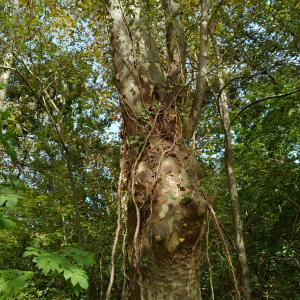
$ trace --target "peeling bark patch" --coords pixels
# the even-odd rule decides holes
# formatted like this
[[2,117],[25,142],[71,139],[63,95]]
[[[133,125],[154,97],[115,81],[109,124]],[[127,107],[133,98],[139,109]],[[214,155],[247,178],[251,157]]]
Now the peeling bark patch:
[[159,216],[160,218],[164,218],[168,212],[169,211],[169,207],[168,204],[164,204],[164,206],[163,204],[160,213],[159,211]]

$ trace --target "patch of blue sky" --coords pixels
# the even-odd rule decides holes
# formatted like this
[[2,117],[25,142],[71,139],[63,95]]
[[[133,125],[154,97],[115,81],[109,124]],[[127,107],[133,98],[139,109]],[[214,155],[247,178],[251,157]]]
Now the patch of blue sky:
[[[64,31],[70,29],[63,29],[57,28],[51,32],[47,33],[48,37],[55,46],[61,48],[61,52],[79,52],[84,50],[92,45],[94,41],[93,31],[89,27],[89,20],[77,20],[76,27],[71,34]],[[106,71],[101,64],[97,62],[95,58],[91,58],[90,64],[94,73],[89,76],[86,83],[89,87],[97,89],[102,90],[112,91],[113,89],[107,82],[104,77]],[[118,141],[119,137],[118,133],[120,128],[119,122],[113,121],[105,132],[108,142],[113,141]],[[40,17],[40,22],[45,26],[50,25],[56,20],[52,17],[48,18],[46,10]],[[106,99],[106,103],[112,103],[117,106],[117,96],[112,92],[112,96]],[[91,117],[93,113],[92,107],[84,110],[83,114],[87,117]],[[36,46],[34,41],[27,41],[27,46],[33,50]],[[101,113],[96,120],[104,123],[105,116]],[[78,125],[78,121],[75,116],[74,121],[74,128],[76,129]],[[99,135],[100,131],[96,131],[88,134]],[[92,105],[93,103],[92,99],[88,99],[87,102]],[[95,80],[95,73],[97,74]],[[43,58],[47,60],[47,57]]]
[[119,135],[121,123],[116,121],[115,121],[111,123],[110,127],[108,127],[106,131],[108,138],[108,142],[119,141],[120,139]]
[[64,51],[70,52],[77,51],[81,51],[85,48],[91,46],[94,40],[93,32],[92,31],[89,27],[88,25],[88,21],[84,20],[77,20],[77,24],[75,29],[71,32],[69,32],[65,36],[65,29],[58,29],[50,33],[50,37],[51,37],[53,43],[58,46],[63,48]]

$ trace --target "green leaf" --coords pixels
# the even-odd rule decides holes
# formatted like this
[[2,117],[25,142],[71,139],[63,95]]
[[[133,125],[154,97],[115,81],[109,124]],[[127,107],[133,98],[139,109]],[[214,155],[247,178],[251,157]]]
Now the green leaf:
[[0,118],[1,120],[5,120],[9,119],[10,115],[11,114],[7,111],[0,111]]
[[95,262],[95,261],[92,255],[86,251],[84,251],[80,249],[70,247],[65,249],[64,248],[63,254],[64,252],[64,255],[75,260],[79,266],[90,266],[94,264]]
[[67,280],[71,278],[72,274],[72,271],[68,269],[65,269],[63,275],[64,273],[64,278]]
[[4,206],[5,205],[7,207],[12,208],[17,204],[18,200],[22,198],[22,197],[15,192],[12,188],[8,186],[3,185],[1,186],[0,187],[0,206]]
[[5,300],[11,298],[12,296],[17,294],[17,292],[25,287],[28,280],[29,280],[33,277],[34,273],[33,272],[16,270],[14,269],[10,269],[6,270],[0,270],[0,300]]
[[44,252],[38,249],[32,247],[28,247],[23,255],[25,257],[34,256],[33,261],[40,270],[46,275],[52,272],[62,273],[65,280],[69,281],[72,286],[73,292],[77,291],[81,289],[88,289],[88,276],[85,270],[79,267],[84,265],[88,266],[94,263],[93,257],[87,252],[80,249],[74,248],[67,248],[63,250],[63,255],[53,252]]
[[87,278],[85,277],[81,277],[80,281],[79,282],[80,287],[84,289],[87,289],[89,285],[88,282]]
[[39,250],[33,247],[27,247],[25,253],[24,251],[23,257],[26,257],[34,255],[36,256],[39,255],[40,252],[38,251]]
[[16,223],[9,218],[2,216],[0,216],[0,229],[3,229],[12,230],[16,228]]
[[71,282],[74,287],[78,284],[84,289],[87,289],[88,285],[88,277],[85,271],[81,269],[77,268],[72,269]]

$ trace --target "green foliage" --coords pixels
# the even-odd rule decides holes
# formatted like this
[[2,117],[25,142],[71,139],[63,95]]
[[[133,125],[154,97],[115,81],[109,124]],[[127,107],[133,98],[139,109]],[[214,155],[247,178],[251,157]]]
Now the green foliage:
[[18,194],[8,185],[0,185],[0,206],[5,206],[9,208],[13,208],[17,204],[18,200],[22,198],[19,194]]
[[1,207],[5,207],[11,209],[16,206],[16,205],[18,201],[22,197],[18,194],[8,185],[0,185],[0,225],[0,229],[3,229],[12,230],[16,228],[16,223],[8,217],[4,215],[1,211],[3,208],[1,210]]
[[15,151],[16,143],[16,134],[14,126],[14,123],[9,112],[5,111],[0,111],[0,142],[4,147],[7,153],[11,158],[15,162],[17,158],[16,149]]
[[129,144],[132,145],[137,146],[141,146],[143,143],[143,137],[142,137],[138,135],[134,135],[136,136],[131,136],[129,140]]
[[[74,294],[91,299],[99,299],[109,281],[109,269],[116,217],[115,197],[119,170],[119,142],[114,137],[120,112],[115,86],[116,77],[112,66],[106,15],[101,1],[19,1],[18,22],[12,22],[10,1],[0,0],[0,14],[1,54],[6,49],[3,45],[11,42],[9,34],[13,28],[15,57],[13,67],[18,71],[12,72],[8,85],[0,84],[0,89],[7,88],[6,111],[0,111],[0,278],[1,300],[4,296],[19,300],[57,300],[74,298]],[[266,101],[254,105],[239,116],[232,126],[234,141],[234,169],[237,179],[245,230],[247,251],[250,265],[253,299],[299,299],[299,247],[300,225],[299,220],[300,144],[299,93],[286,97]],[[228,0],[216,2],[210,1],[213,31],[222,61],[217,64],[213,49],[209,47],[209,89],[206,94],[207,101],[202,113],[195,143],[195,152],[203,168],[200,190],[214,199],[213,204],[226,234],[234,264],[238,266],[235,254],[232,221],[224,165],[224,142],[215,102],[218,93],[215,69],[221,66],[225,73],[226,91],[230,99],[230,115],[232,119],[243,107],[258,99],[299,89],[299,1]],[[187,37],[187,86],[183,91],[181,115],[188,116],[187,108],[195,85],[194,71],[198,69],[197,56],[199,44],[199,24],[201,17],[198,0],[183,0],[180,13]],[[227,263],[217,233],[211,228],[209,239],[215,294],[215,299],[233,299],[232,285],[229,279]],[[145,2],[147,13],[142,17],[148,20],[161,55],[162,68],[166,67],[164,39],[164,13],[159,0]],[[68,171],[64,156],[65,150],[42,101],[45,90],[49,96],[47,108],[58,127],[67,147],[73,174],[73,183],[78,201],[82,235],[87,252],[69,246],[78,243],[75,225],[75,211]],[[114,299],[119,299],[122,288],[121,251],[119,246],[116,263],[116,278],[113,294]],[[145,125],[160,108],[159,103],[140,110],[136,117]],[[209,271],[204,261],[201,276],[204,300],[210,297]],[[145,142],[141,134],[129,138],[129,144],[138,148]],[[20,196],[11,183],[19,182],[23,200],[18,202]],[[184,206],[190,202],[190,195],[185,195],[181,201]],[[37,267],[41,272],[32,273],[12,269],[33,270]],[[144,257],[140,262],[145,268],[150,262]],[[101,269],[88,252],[101,261]],[[21,257],[26,248],[25,257],[32,257],[33,261]],[[176,200],[175,195],[169,194],[170,199]],[[184,193],[185,187],[177,186]],[[15,289],[26,285],[26,289]]]
[[44,275],[48,275],[50,273],[55,275],[59,274],[65,278],[70,284],[71,282],[72,289],[77,297],[81,291],[87,289],[89,285],[87,272],[81,268],[90,266],[94,264],[95,262],[92,256],[87,252],[79,249],[73,248],[68,248],[64,249],[62,254],[54,252],[46,252],[32,247],[28,247],[25,252],[23,256],[25,257],[34,256],[33,261],[36,265],[42,272]]
[[33,272],[25,271],[21,271],[13,269],[9,269],[7,270],[0,270],[0,299],[2,300],[11,299],[11,297],[15,295],[22,289],[26,286],[28,280],[32,279],[32,278],[34,274]]
[[17,225],[16,224],[16,223],[9,218],[4,216],[0,216],[0,230],[3,229],[11,230],[15,229]]

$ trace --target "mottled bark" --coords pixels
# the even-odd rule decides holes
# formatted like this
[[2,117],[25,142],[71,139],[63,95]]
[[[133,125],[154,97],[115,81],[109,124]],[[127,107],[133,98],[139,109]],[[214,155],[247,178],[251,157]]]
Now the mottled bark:
[[[201,299],[199,271],[200,267],[199,254],[199,242],[202,224],[208,205],[199,189],[201,176],[200,168],[188,143],[184,140],[182,120],[178,107],[184,96],[185,56],[184,34],[179,15],[180,5],[174,1],[163,1],[166,17],[168,60],[167,69],[163,70],[159,52],[148,28],[142,2],[134,1],[127,5],[122,1],[112,0],[108,10],[112,18],[111,33],[111,42],[113,53],[113,60],[116,83],[120,96],[124,126],[122,137],[125,141],[127,162],[124,168],[128,181],[126,192],[129,200],[128,207],[128,275],[129,299]],[[129,8],[131,12],[130,16],[126,13]]]
[[[189,147],[183,145],[178,142],[174,143],[161,138],[157,135],[152,135],[148,140],[147,145],[134,173],[130,176],[134,183],[134,199],[129,208],[129,241],[134,241],[130,244],[129,253],[130,263],[137,272],[138,277],[135,282],[142,282],[135,285],[135,295],[140,294],[140,299],[200,299],[199,256],[199,239],[204,215],[207,207],[207,203],[199,191],[200,169]],[[129,149],[130,157],[135,161],[135,149]],[[140,219],[136,242],[134,238],[137,229],[137,213]],[[136,204],[138,210],[134,209]]]
[[168,77],[171,85],[182,85],[184,81],[186,73],[185,65],[186,57],[186,46],[185,35],[182,23],[180,17],[180,4],[172,0],[165,0],[163,1],[166,20],[166,42],[169,59],[168,72]]

